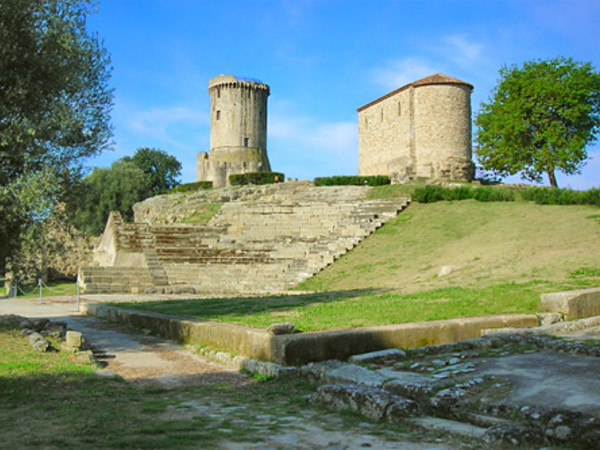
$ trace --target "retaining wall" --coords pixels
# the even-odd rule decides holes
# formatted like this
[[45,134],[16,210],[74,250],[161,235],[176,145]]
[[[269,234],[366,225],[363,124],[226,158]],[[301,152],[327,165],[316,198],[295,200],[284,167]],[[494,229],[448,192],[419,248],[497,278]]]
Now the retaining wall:
[[156,313],[135,311],[94,303],[83,303],[81,312],[111,321],[139,328],[145,328],[164,337],[181,342],[212,347],[239,355],[284,365],[298,365],[332,359],[346,360],[351,355],[390,348],[414,348],[429,345],[437,345],[480,337],[482,329],[507,328],[505,327],[526,328],[538,326],[538,318],[534,315],[506,315],[466,318],[319,332],[298,333],[291,335],[271,335],[267,331],[243,326],[180,318]]

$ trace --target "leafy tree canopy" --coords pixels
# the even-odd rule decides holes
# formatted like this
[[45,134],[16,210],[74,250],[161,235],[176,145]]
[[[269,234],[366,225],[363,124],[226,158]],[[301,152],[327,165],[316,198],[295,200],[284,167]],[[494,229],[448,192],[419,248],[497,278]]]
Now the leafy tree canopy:
[[131,157],[124,157],[123,160],[130,161],[142,170],[149,179],[151,195],[157,195],[166,192],[181,183],[177,178],[181,175],[182,165],[174,156],[168,155],[165,151],[152,148],[144,147],[136,150],[135,154]]
[[89,231],[96,235],[101,234],[104,229],[107,219],[111,211],[119,211],[125,220],[133,219],[132,205],[148,197],[149,187],[149,181],[143,171],[130,161],[118,160],[113,163],[109,169],[103,168],[95,168],[89,175],[85,177],[75,191],[78,201],[73,208],[73,224],[79,229]]
[[4,220],[0,228],[0,271],[11,253],[18,252],[22,240],[27,239],[51,213],[57,200],[68,193],[68,187],[80,179],[82,159],[97,154],[109,147],[112,131],[109,123],[112,106],[112,90],[107,86],[110,75],[109,56],[96,36],[86,32],[86,16],[94,11],[90,0],[1,0],[0,5],[0,213]]
[[112,90],[107,86],[110,75],[109,56],[97,38],[86,32],[86,16],[92,12],[91,0],[0,0],[0,185],[6,185],[28,171],[35,172],[46,166],[54,166],[62,182],[72,180],[72,174],[78,172],[82,159],[100,152],[109,146],[112,132],[109,122],[112,105]]
[[600,126],[600,75],[590,63],[581,63],[560,56],[556,59],[525,62],[521,68],[515,65],[503,67],[500,71],[501,77],[488,102],[482,104],[475,122],[478,128],[476,133],[477,155],[482,167],[501,177],[521,173],[524,178],[532,181],[541,182],[543,173],[547,175],[551,186],[557,187],[555,174],[557,170],[567,174],[578,174],[587,157],[586,146],[595,140]]

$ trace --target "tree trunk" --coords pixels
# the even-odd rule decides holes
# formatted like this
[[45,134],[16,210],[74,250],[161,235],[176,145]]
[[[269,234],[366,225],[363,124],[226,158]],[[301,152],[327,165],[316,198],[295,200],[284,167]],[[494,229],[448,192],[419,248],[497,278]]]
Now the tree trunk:
[[556,179],[555,173],[553,168],[549,168],[547,172],[548,178],[549,178],[550,186],[553,188],[558,188],[558,185]]

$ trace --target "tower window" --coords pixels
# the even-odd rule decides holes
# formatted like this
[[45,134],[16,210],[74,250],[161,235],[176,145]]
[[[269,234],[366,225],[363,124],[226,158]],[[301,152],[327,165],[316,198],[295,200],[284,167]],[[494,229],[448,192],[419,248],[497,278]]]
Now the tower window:
[[221,112],[222,111],[218,110],[216,112],[216,120],[220,120],[221,116]]
[[244,139],[244,147],[248,147],[249,145],[249,138],[247,137],[245,138]]
[[402,103],[398,102],[398,116],[401,116],[401,104]]

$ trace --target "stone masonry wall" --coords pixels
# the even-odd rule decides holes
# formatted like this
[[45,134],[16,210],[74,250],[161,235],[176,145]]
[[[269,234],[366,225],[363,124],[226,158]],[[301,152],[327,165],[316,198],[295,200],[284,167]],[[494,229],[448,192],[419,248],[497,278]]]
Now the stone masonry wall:
[[[133,223],[122,223],[116,215],[109,221],[95,257],[96,266],[81,267],[80,277],[86,293],[123,292],[272,293],[288,290],[323,269],[389,220],[396,216],[409,202],[405,199],[366,199],[370,188],[365,186],[315,187],[306,183],[283,183],[263,187],[214,190],[212,196],[221,191],[222,200],[231,193],[236,193],[237,200],[223,203],[218,213],[206,225],[163,223],[152,222],[156,217],[147,213],[153,209],[150,205],[165,202],[179,205],[182,199],[181,194],[166,196],[136,209],[136,220],[145,217],[145,221]],[[204,193],[195,200],[188,203],[187,208],[196,208],[197,201],[205,201],[209,193]]]
[[427,179],[433,181],[448,181],[452,180],[471,181],[473,176],[471,140],[471,112],[470,97],[472,85],[441,74],[437,74],[409,84],[378,99],[358,109],[359,115],[359,175],[389,175],[393,182],[405,182],[417,178]]
[[463,180],[468,181],[472,180],[471,120],[470,88],[463,85],[432,85],[415,88],[415,109],[414,114],[415,142],[417,165],[416,176],[425,178]]
[[221,75],[210,80],[208,89],[211,101],[210,153],[203,152],[198,155],[197,164],[197,181],[212,181],[215,188],[229,185],[229,175],[234,174],[263,171],[270,171],[270,166],[266,151],[267,135],[267,99],[270,93],[269,86],[260,82],[243,80],[230,75]]

